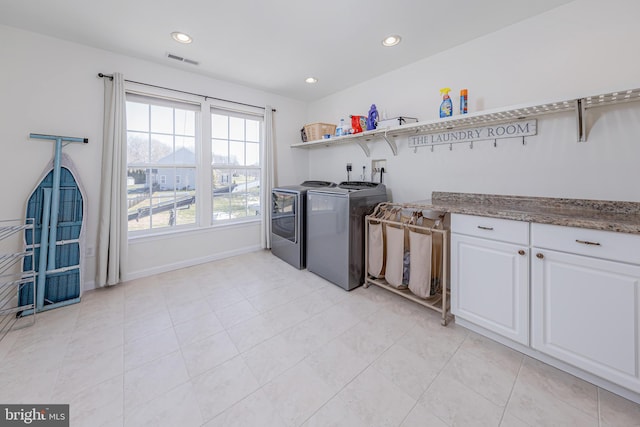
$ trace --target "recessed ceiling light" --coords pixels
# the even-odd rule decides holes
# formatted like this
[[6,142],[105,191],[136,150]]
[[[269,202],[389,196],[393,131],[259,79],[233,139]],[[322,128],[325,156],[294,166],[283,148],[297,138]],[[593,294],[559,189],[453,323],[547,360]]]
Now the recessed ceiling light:
[[179,32],[172,32],[171,35],[174,40],[180,43],[188,44],[192,42],[192,37],[185,33]]
[[317,78],[313,77],[309,77],[305,79],[305,82],[311,84],[315,83],[319,80]]
[[385,37],[382,42],[383,46],[389,47],[394,46],[400,43],[401,39],[402,38],[398,35],[392,35]]

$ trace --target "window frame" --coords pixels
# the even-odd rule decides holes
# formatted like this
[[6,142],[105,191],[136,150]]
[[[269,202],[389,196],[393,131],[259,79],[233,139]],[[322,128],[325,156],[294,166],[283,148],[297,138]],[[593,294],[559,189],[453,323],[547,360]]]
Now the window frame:
[[[196,220],[194,224],[178,225],[140,230],[128,231],[128,240],[149,239],[176,234],[187,235],[198,230],[218,228],[235,228],[260,222],[262,218],[262,213],[265,208],[261,206],[259,215],[213,221],[213,187],[212,176],[214,168],[212,157],[211,113],[214,111],[259,121],[258,150],[259,166],[255,167],[260,180],[262,175],[262,155],[264,140],[264,112],[259,108],[250,107],[239,109],[236,104],[203,98],[197,95],[183,94],[177,97],[175,91],[139,85],[132,82],[127,82],[125,88],[127,96],[150,98],[159,103],[174,104],[189,104],[199,106],[196,110],[195,147],[195,165],[184,165],[195,169],[193,178],[196,188]],[[264,187],[260,185],[259,202],[262,205]],[[124,171],[127,173],[129,166],[128,162]],[[166,182],[170,182],[169,177],[165,177]],[[192,177],[188,176],[188,181],[191,182]],[[160,182],[159,173],[156,179]]]
[[[216,107],[212,107],[210,111],[210,117],[215,114],[227,116],[228,120],[232,118],[237,118],[245,120],[245,125],[243,142],[244,164],[222,163],[215,163],[213,156],[213,144],[214,140],[223,140],[226,138],[214,138],[213,131],[211,136],[209,145],[211,154],[210,173],[211,186],[213,191],[213,172],[216,170],[226,170],[229,177],[228,182],[233,182],[232,176],[234,170],[243,170],[246,176],[250,171],[257,175],[257,180],[260,182],[262,177],[262,154],[264,142],[264,114],[254,113],[232,109]],[[259,212],[255,215],[250,215],[250,204],[246,199],[250,193],[247,191],[240,193],[245,195],[246,213],[245,217],[215,219],[215,197],[212,198],[211,208],[212,210],[210,219],[211,224],[215,226],[234,223],[260,221],[262,217],[262,213],[264,209],[261,205],[263,200],[262,193],[264,190],[261,184],[258,196]],[[258,161],[257,165],[246,165],[247,155],[247,143],[254,143],[258,145]],[[257,137],[258,141],[248,141],[246,133],[246,120],[258,121],[258,133]],[[231,149],[230,145],[232,141],[239,142],[239,138],[232,138],[229,126],[227,129],[227,158],[231,158]],[[229,197],[234,193],[230,188]],[[213,129],[213,119],[210,127]]]

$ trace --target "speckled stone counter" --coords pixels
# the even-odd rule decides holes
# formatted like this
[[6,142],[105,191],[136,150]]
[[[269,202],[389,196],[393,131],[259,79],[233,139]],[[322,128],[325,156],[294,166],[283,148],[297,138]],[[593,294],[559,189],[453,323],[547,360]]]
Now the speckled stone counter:
[[431,199],[411,203],[424,205],[426,209],[431,209],[445,212],[465,214],[532,222],[637,234],[640,234],[640,203],[575,199],[494,195],[465,193],[433,192]]

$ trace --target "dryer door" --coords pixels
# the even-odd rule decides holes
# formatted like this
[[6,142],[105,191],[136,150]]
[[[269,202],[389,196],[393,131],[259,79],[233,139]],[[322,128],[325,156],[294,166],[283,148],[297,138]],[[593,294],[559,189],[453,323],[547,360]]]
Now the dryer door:
[[298,243],[299,237],[299,233],[297,217],[299,214],[299,204],[300,193],[274,189],[272,192],[272,233],[290,241],[294,243]]

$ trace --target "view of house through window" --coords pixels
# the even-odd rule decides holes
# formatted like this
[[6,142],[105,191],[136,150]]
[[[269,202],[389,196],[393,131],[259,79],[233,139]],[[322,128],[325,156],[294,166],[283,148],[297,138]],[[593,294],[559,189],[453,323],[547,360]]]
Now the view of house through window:
[[196,114],[201,107],[128,94],[126,106],[127,128],[127,189],[128,227],[129,231],[135,231],[166,228],[182,225],[196,224],[196,180],[197,172],[196,149]]
[[260,215],[260,150],[262,117],[238,114],[222,110],[213,110],[211,116],[212,154],[213,222],[256,216]]

